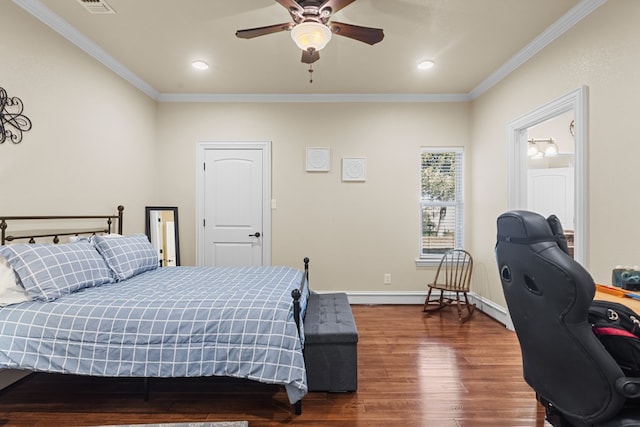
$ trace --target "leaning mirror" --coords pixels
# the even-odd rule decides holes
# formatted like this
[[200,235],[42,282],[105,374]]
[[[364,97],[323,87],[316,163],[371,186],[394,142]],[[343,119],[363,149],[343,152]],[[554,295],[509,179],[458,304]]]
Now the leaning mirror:
[[159,265],[160,267],[169,266],[180,266],[180,260],[178,222],[178,211],[177,207],[145,207],[146,219],[146,234],[157,252]]

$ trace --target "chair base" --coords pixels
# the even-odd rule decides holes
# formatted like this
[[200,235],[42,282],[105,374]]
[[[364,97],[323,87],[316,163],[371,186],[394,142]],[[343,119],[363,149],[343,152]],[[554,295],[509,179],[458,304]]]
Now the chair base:
[[554,427],[573,427],[551,403],[547,401],[536,393],[536,398],[540,404],[544,407],[545,413],[545,420]]
[[536,399],[541,404],[545,411],[545,421],[554,427],[573,427],[577,426],[602,427],[635,427],[640,426],[640,405],[632,399],[625,405],[618,414],[607,420],[592,424],[577,420],[572,421],[566,417],[548,401],[536,393]]
[[[432,300],[431,293],[432,289],[430,288],[423,307],[423,312],[430,312],[439,310],[445,307],[448,307],[455,304],[458,314],[458,319],[460,323],[463,323],[470,319],[477,306],[470,303],[466,292],[459,292],[455,292],[455,297],[445,296],[444,291],[440,290],[440,295]],[[460,294],[461,293],[465,301],[461,301]],[[463,316],[463,311],[466,311],[466,315]]]

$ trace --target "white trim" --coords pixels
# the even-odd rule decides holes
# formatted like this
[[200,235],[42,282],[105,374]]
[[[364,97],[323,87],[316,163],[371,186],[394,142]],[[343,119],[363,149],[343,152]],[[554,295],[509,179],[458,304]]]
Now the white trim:
[[478,310],[483,312],[494,319],[507,327],[508,329],[513,330],[512,323],[506,308],[500,305],[477,294],[471,293],[469,295],[471,302],[476,304]]
[[209,141],[198,141],[196,149],[196,220],[195,224],[196,230],[196,265],[201,266],[205,265],[204,258],[204,248],[205,242],[203,222],[204,220],[204,164],[206,156],[206,150],[215,149],[258,149],[262,150],[263,163],[263,226],[262,231],[263,265],[271,265],[271,152],[271,141],[246,142],[220,141],[221,142]]
[[575,25],[581,20],[607,1],[605,0],[582,0],[476,87],[466,94],[412,94],[392,93],[384,94],[200,94],[170,93],[162,94],[116,60],[104,50],[57,15],[38,0],[12,0],[16,4],[93,57],[153,99],[160,102],[309,102],[317,103],[324,102],[464,102],[474,100]]
[[146,82],[115,59],[99,46],[48,8],[38,0],[12,0],[19,6],[91,56],[144,93],[151,98],[157,100],[159,92]]
[[587,122],[587,100],[588,90],[585,85],[548,103],[508,123],[507,127],[508,179],[508,210],[523,209],[527,206],[527,186],[526,175],[527,167],[526,163],[527,157],[526,129],[536,125],[566,112],[573,111],[575,123],[575,240],[574,258],[584,266],[588,267],[588,236],[587,219],[588,193],[587,189],[588,181],[587,177],[588,165],[587,159],[588,147]]
[[[317,293],[345,292],[347,294],[350,304],[357,305],[417,305],[422,308],[426,297],[426,292],[419,291],[395,292],[369,292],[347,291],[317,291]],[[505,307],[500,306],[492,301],[488,300],[477,294],[472,292],[468,293],[470,303],[475,303],[478,310],[483,312],[496,320],[506,326],[508,325],[508,313]],[[418,316],[421,312],[421,308],[416,311]]]
[[157,101],[162,102],[219,102],[268,103],[345,103],[356,102],[360,103],[377,102],[417,103],[438,102],[467,102],[472,99],[466,94],[404,94],[400,93],[370,94],[339,93],[333,94],[221,94],[205,94],[165,93],[158,96]]
[[337,290],[333,291],[314,291],[318,293],[345,292],[349,299],[350,304],[373,305],[421,305],[424,303],[426,296],[426,292],[419,291],[415,292],[408,291],[404,292],[391,292],[357,291],[342,291]]
[[436,267],[441,263],[442,257],[443,256],[435,257],[430,258],[415,259],[415,265],[418,267]]
[[566,32],[596,9],[608,0],[581,0],[580,2],[522,49],[477,86],[468,94],[471,99],[475,99],[481,95],[542,50],[548,45]]

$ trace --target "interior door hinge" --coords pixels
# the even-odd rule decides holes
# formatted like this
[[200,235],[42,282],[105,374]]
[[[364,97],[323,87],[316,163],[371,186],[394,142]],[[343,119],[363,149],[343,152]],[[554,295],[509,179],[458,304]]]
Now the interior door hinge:
[[203,227],[206,227],[206,219],[203,219]]
[[206,162],[204,162],[203,165],[203,170],[206,171]]

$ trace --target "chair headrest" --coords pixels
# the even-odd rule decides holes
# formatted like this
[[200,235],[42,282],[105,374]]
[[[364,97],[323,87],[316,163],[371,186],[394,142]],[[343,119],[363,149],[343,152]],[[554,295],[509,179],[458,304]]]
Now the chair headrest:
[[518,244],[530,244],[542,242],[556,242],[562,251],[569,254],[569,250],[567,240],[563,228],[559,219],[556,215],[551,215],[546,219],[541,215],[534,212],[522,210],[515,210],[503,214],[498,219],[497,224],[498,233],[497,242],[504,242]]
[[[505,213],[499,216],[497,221],[498,223],[498,242],[505,242],[517,244],[528,244],[546,241],[555,241],[555,234],[547,220],[543,216],[538,213],[524,210],[513,210]],[[561,226],[557,220],[557,225],[562,230]]]

